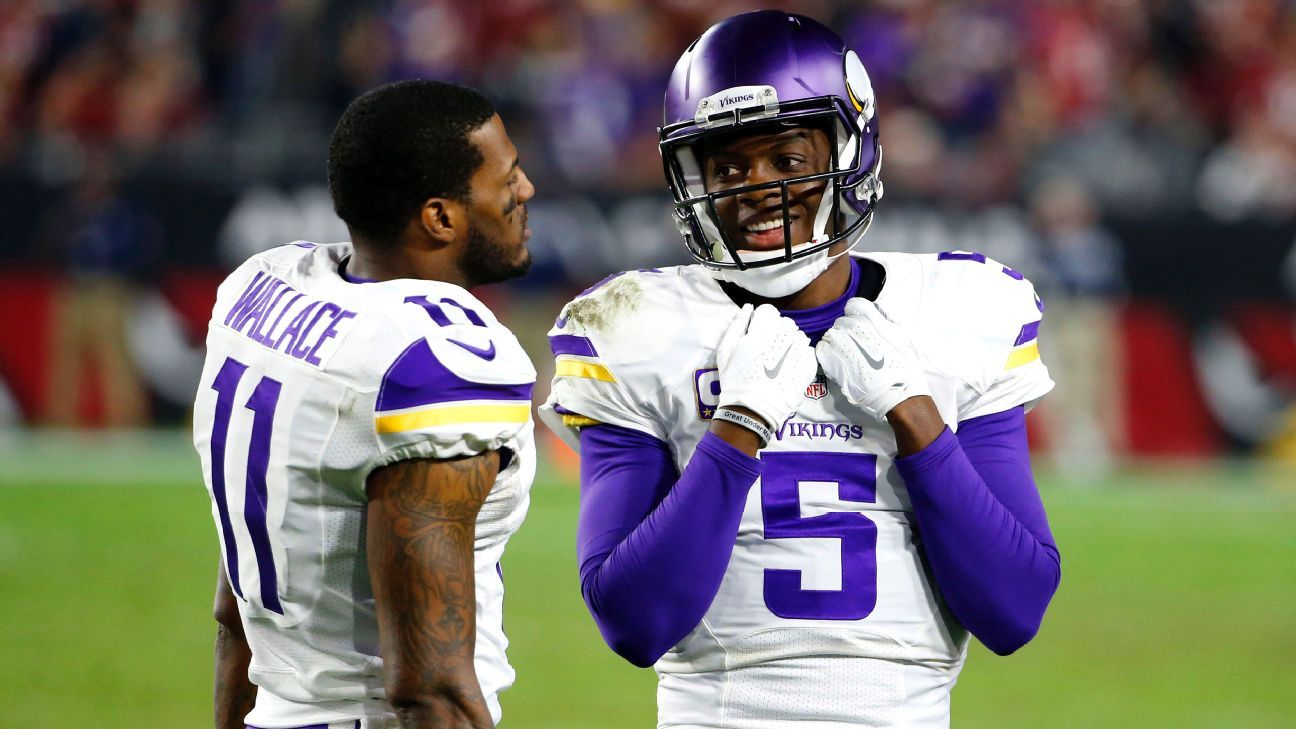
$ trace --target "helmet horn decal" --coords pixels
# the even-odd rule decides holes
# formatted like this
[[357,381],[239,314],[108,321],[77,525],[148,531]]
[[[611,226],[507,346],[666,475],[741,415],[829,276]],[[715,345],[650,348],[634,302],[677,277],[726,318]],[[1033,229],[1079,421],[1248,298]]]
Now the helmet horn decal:
[[850,100],[856,111],[861,114],[861,122],[867,122],[873,118],[875,111],[875,99],[870,77],[856,53],[852,50],[847,50],[844,59],[844,66],[845,86]]

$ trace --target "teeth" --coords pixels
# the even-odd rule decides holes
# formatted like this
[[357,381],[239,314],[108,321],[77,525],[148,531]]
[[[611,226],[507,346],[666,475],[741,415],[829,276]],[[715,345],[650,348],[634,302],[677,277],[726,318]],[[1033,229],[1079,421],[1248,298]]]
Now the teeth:
[[743,229],[749,232],[762,232],[781,228],[783,224],[781,220],[772,220],[747,226]]

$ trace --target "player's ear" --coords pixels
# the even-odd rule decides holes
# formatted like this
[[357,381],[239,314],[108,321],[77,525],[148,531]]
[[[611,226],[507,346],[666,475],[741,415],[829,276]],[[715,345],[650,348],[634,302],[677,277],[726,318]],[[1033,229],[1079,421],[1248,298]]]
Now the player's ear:
[[434,240],[444,243],[452,243],[467,227],[467,214],[462,203],[446,198],[428,198],[421,208],[419,222],[426,233]]

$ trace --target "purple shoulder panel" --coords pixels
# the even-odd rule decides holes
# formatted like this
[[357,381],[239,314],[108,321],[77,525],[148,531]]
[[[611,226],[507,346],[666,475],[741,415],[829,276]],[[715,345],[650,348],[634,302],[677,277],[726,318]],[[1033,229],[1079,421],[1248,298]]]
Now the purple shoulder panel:
[[1037,339],[1041,321],[1037,320],[1023,325],[1017,338],[1014,343],[1015,347]]
[[594,357],[598,356],[597,352],[589,338],[577,335],[562,334],[549,336],[550,347],[554,356],[567,354]]
[[534,383],[498,384],[474,382],[459,377],[437,360],[426,340],[420,339],[409,346],[393,363],[384,375],[377,400],[376,410],[381,412],[462,400],[529,400]]

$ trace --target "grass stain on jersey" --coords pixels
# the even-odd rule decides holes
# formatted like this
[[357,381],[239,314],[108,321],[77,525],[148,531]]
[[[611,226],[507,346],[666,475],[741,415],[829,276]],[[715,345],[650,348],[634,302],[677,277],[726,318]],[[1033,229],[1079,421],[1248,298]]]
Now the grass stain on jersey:
[[637,307],[643,291],[639,282],[635,277],[624,275],[613,279],[591,294],[574,300],[568,304],[563,313],[568,320],[587,331],[605,331],[616,322],[618,318],[633,311]]

